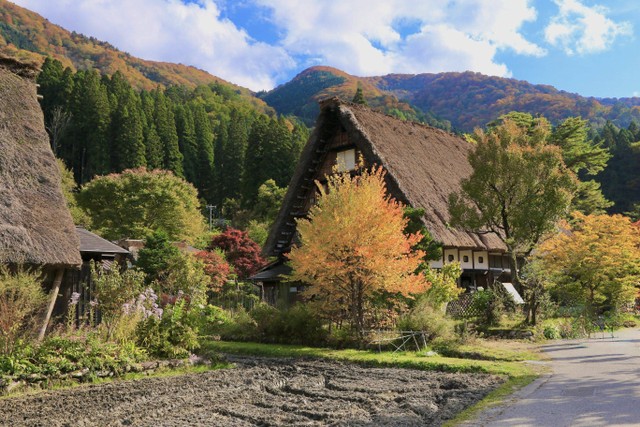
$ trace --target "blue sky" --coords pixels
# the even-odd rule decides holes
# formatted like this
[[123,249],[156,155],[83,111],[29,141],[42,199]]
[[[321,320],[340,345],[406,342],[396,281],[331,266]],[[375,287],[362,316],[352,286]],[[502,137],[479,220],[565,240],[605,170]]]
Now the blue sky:
[[640,2],[632,0],[11,0],[17,4],[39,13],[55,24],[111,43],[122,50],[146,59],[175,62],[196,66],[232,82],[257,90],[268,89],[287,81],[311,65],[330,65],[357,76],[470,70],[486,74],[519,79],[589,96],[604,97],[640,96],[640,40]]

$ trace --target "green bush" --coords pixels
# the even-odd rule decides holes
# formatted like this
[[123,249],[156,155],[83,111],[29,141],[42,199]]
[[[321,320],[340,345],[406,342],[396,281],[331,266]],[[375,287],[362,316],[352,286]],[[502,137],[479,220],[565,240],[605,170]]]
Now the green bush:
[[219,325],[214,331],[219,333],[221,338],[227,340],[249,341],[290,344],[323,345],[327,340],[327,332],[320,318],[305,304],[297,304],[287,310],[280,310],[266,304],[258,304],[249,312],[242,309],[225,318],[219,314],[213,321],[218,321]]
[[431,301],[427,298],[422,298],[416,303],[415,307],[406,314],[400,317],[397,323],[397,329],[407,331],[421,331],[425,332],[427,341],[432,341],[435,339],[451,339],[454,335],[454,321],[448,318],[442,310],[433,307]]
[[553,324],[549,324],[544,327],[543,334],[544,338],[552,340],[561,338],[560,337],[560,332],[557,326]]
[[230,313],[220,307],[209,304],[202,309],[197,317],[197,325],[201,335],[208,336],[219,336],[222,330],[233,322]]
[[326,343],[328,334],[321,319],[306,304],[296,304],[288,310],[281,313],[283,329],[283,336],[289,344],[317,345],[323,345]]
[[36,313],[44,307],[46,297],[42,289],[38,273],[19,270],[14,274],[8,271],[6,267],[0,266],[0,355],[9,355],[14,351],[18,340],[22,337],[28,337],[35,326]]
[[[100,371],[108,371],[118,375],[124,373],[130,364],[145,360],[147,356],[143,350],[131,344],[122,346],[114,343],[106,343],[92,335],[84,337],[69,338],[59,337],[49,337],[40,346],[34,346],[22,343],[12,355],[0,356],[0,374],[13,375],[20,379],[34,374],[43,375],[53,378],[69,373],[88,369],[90,374]],[[90,379],[91,374],[85,378]]]
[[334,327],[329,331],[327,339],[328,345],[330,347],[338,349],[347,348],[356,348],[360,346],[361,342],[356,330],[349,327]]
[[97,268],[92,260],[91,265],[91,274],[95,287],[94,294],[98,304],[97,306],[101,316],[101,327],[106,330],[106,341],[111,340],[120,320],[124,315],[123,306],[132,301],[142,292],[144,283],[144,273],[134,270],[121,271],[118,265],[115,264],[108,270]]
[[139,345],[146,349],[151,355],[164,358],[184,358],[189,356],[192,350],[199,348],[198,333],[198,314],[195,309],[190,310],[185,299],[181,298],[172,306],[167,306],[164,310],[161,317],[150,316],[138,324],[137,332]]
[[479,313],[478,318],[478,322],[480,326],[491,326],[499,324],[503,311],[503,305],[496,293],[490,290],[481,290],[483,291],[478,291],[473,294],[472,306],[473,310]]

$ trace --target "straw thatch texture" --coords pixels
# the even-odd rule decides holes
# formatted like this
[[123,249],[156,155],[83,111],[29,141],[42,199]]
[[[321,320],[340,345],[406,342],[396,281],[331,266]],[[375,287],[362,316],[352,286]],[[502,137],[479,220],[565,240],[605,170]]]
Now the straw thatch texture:
[[459,191],[461,181],[473,172],[467,158],[472,145],[460,137],[436,128],[396,119],[357,105],[341,103],[338,109],[343,124],[356,144],[363,152],[368,162],[383,165],[400,192],[396,197],[401,199],[413,207],[420,207],[425,209],[424,223],[435,239],[447,246],[478,249],[501,250],[506,249],[504,243],[494,234],[478,235],[449,227],[448,197],[451,193]]
[[282,233],[287,223],[291,223],[291,214],[297,195],[301,193],[301,179],[317,159],[317,153],[322,151],[323,144],[339,131],[346,131],[349,140],[362,153],[367,164],[382,165],[387,172],[388,189],[393,197],[408,205],[424,208],[423,222],[434,238],[448,247],[454,247],[505,252],[505,244],[495,234],[484,234],[480,235],[449,227],[448,197],[451,193],[459,190],[461,181],[472,173],[467,157],[472,145],[458,136],[432,127],[396,119],[360,105],[344,102],[335,98],[321,102],[321,112],[316,123],[316,127],[305,148],[291,182],[282,207],[265,246],[265,255],[277,255],[276,242],[282,243]]
[[0,57],[0,263],[16,263],[57,266],[79,266],[81,262],[78,237],[60,187],[60,175],[44,129],[43,116],[36,97],[36,85],[32,79],[36,72],[33,67]]

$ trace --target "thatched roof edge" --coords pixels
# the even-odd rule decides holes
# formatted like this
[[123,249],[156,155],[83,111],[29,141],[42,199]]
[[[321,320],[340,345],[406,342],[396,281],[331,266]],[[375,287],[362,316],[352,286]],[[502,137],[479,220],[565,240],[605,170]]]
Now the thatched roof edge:
[[45,130],[42,111],[37,100],[36,86],[33,78],[36,68],[28,64],[20,64],[15,60],[4,58],[0,60],[0,263],[63,267],[80,267],[81,261],[78,238],[61,189],[61,176]]

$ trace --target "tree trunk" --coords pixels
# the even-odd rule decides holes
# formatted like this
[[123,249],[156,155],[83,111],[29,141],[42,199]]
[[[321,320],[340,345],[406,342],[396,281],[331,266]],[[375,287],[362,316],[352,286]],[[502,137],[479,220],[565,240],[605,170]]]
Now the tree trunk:
[[53,283],[48,306],[44,321],[39,333],[38,340],[40,342],[44,339],[46,332],[57,298],[64,273],[64,268],[59,268],[56,272],[55,278]]

